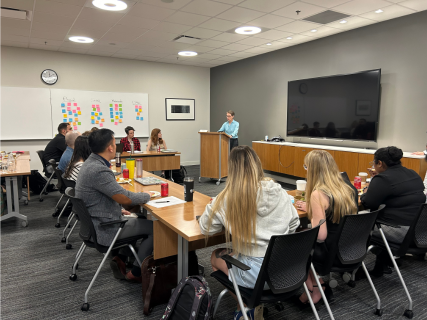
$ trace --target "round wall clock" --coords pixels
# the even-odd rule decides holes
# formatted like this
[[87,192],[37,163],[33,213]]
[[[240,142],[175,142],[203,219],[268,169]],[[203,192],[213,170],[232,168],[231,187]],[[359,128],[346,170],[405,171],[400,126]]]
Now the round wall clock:
[[41,74],[41,77],[42,81],[48,85],[53,85],[58,81],[58,77],[57,73],[53,70],[49,69],[45,69]]
[[299,87],[299,90],[301,94],[306,94],[308,91],[308,87],[306,83],[301,83]]

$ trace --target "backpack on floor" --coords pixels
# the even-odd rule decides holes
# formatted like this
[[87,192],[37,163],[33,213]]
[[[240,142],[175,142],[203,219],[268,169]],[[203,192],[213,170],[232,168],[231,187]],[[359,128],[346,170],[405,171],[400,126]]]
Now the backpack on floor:
[[[187,175],[187,172],[184,166],[180,166],[180,169],[172,170],[172,177],[175,183],[180,184],[182,184],[186,175]],[[165,177],[166,179],[170,179],[170,170],[166,170],[165,173]]]
[[[37,171],[39,170],[31,170],[31,174],[29,177],[29,183],[30,189],[33,193],[34,194],[40,194],[44,187],[47,182],[45,178]],[[51,184],[47,187],[46,192],[52,192],[55,186]],[[27,184],[26,183],[26,179],[23,179],[23,183]]]
[[182,279],[172,294],[161,320],[211,320],[213,317],[213,302],[209,286],[204,277],[198,276],[190,276]]

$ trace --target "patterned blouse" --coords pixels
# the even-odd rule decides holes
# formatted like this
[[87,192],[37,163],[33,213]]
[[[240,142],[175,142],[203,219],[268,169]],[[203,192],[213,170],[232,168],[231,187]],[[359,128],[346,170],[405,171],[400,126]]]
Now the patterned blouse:
[[[122,143],[123,145],[123,152],[126,152],[131,151],[131,146],[129,141],[127,137],[125,137],[120,140],[121,145]],[[132,138],[134,145],[134,151],[141,151],[140,146],[140,144],[139,139],[135,138]]]

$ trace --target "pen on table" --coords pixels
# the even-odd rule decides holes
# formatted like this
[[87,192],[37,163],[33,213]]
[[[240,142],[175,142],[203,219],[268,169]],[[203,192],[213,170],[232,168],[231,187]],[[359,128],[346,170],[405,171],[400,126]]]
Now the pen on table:
[[157,201],[154,203],[167,203],[171,201],[169,201]]

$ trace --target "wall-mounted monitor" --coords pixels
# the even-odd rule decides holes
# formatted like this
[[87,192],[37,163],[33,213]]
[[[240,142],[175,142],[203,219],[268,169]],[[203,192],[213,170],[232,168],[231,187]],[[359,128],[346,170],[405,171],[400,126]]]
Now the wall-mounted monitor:
[[376,141],[379,117],[381,68],[352,74],[288,81],[287,136],[314,138],[322,138],[340,140],[355,140]]

